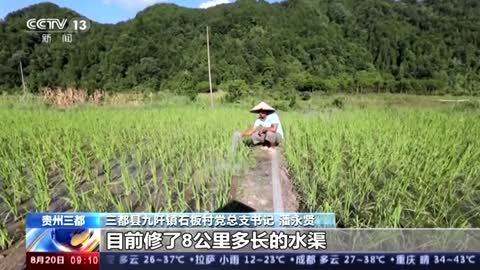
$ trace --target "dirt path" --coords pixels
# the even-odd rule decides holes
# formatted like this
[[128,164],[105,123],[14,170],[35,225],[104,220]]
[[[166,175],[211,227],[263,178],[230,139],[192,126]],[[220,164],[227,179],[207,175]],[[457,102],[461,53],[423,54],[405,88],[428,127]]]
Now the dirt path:
[[256,163],[245,175],[234,178],[232,184],[234,190],[232,195],[233,199],[253,208],[258,212],[293,212],[297,211],[299,205],[291,183],[286,172],[283,168],[282,163],[281,151],[279,149],[273,150],[267,150],[255,146],[252,150]]
[[14,270],[25,269],[25,246],[26,244],[24,239],[20,241],[19,241],[4,253],[0,256],[4,256],[4,258],[0,259],[0,269],[3,270]]

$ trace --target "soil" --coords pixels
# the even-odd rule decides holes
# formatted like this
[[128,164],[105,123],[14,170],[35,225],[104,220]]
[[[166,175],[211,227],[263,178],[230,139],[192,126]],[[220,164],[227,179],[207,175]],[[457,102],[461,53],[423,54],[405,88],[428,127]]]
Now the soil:
[[[255,165],[250,168],[243,176],[235,177],[232,182],[232,198],[236,201],[240,202],[256,210],[256,212],[273,212],[272,169],[272,155],[271,150],[267,150],[260,147],[252,147],[252,153],[255,158]],[[281,196],[285,212],[296,212],[299,206],[297,197],[284,166],[280,166],[280,183],[282,192]],[[278,148],[273,151],[278,151],[279,155],[282,149]],[[283,164],[280,154],[280,164]]]
[[282,192],[283,203],[285,212],[298,212],[300,207],[299,197],[295,190],[295,189],[291,180],[289,176],[287,168],[284,161],[282,160],[281,159],[280,172],[280,181]]
[[12,270],[25,269],[25,246],[26,244],[24,239],[20,241],[19,241],[15,244],[9,249],[1,254],[2,258],[0,260],[0,269],[5,270]]

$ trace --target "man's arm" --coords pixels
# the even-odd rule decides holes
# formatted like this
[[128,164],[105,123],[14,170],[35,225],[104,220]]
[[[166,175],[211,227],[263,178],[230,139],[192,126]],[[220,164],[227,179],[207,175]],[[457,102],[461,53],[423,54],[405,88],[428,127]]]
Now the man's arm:
[[279,124],[273,124],[269,127],[253,127],[241,133],[241,138],[247,137],[252,135],[253,133],[258,132],[260,133],[273,132],[275,133],[277,129],[278,125]]
[[277,130],[278,124],[274,123],[269,127],[266,127],[262,128],[261,132],[264,133],[269,132],[273,132],[274,134]]
[[251,136],[253,133],[262,128],[260,127],[253,127],[249,129],[248,129],[245,131],[241,133],[241,137],[243,137],[241,138]]
[[267,126],[269,126],[270,127],[266,127],[262,128],[261,132],[263,133],[270,132],[276,133],[277,129],[279,125],[279,120],[277,115],[275,114],[271,115],[270,114],[267,118]]

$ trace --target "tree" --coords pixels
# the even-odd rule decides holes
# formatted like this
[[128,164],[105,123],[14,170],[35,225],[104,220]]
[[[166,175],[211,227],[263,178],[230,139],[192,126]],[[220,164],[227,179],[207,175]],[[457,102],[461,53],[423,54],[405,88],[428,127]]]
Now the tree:
[[227,86],[227,90],[226,101],[229,102],[237,102],[243,97],[247,96],[249,93],[249,88],[247,84],[244,80],[235,80],[230,82],[229,82]]
[[99,88],[110,91],[137,89],[147,91],[169,91],[194,97],[208,77],[206,50],[205,27],[211,26],[211,52],[213,83],[219,85],[238,80],[244,81],[247,86],[255,85],[266,91],[277,92],[288,85],[300,92],[323,91],[328,92],[345,91],[374,92],[402,91],[428,94],[440,88],[451,93],[480,94],[478,87],[480,63],[477,59],[480,54],[480,21],[476,19],[480,13],[480,1],[470,0],[439,1],[343,0],[314,1],[308,0],[289,0],[272,5],[265,1],[244,0],[226,5],[221,5],[205,10],[189,9],[170,4],[158,4],[141,11],[134,19],[113,25],[104,25],[93,22],[89,32],[74,36],[74,44],[64,44],[58,39],[50,44],[41,44],[41,33],[28,33],[24,31],[26,19],[32,17],[80,17],[76,12],[50,4],[37,4],[7,15],[0,25],[0,89],[13,89],[22,85],[17,66],[22,61],[27,85],[33,90],[46,86],[56,87]]

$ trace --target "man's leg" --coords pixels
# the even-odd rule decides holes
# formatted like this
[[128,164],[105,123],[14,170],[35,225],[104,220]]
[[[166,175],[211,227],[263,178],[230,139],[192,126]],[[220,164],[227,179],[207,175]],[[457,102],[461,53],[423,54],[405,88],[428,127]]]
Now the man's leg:
[[264,134],[259,134],[258,132],[254,132],[251,136],[252,140],[254,145],[266,143],[265,142],[266,135]]
[[277,145],[281,144],[283,140],[283,137],[280,135],[282,134],[276,133],[276,139]]
[[265,140],[269,142],[270,144],[270,146],[276,146],[280,144],[281,142],[281,135],[279,133],[273,132],[267,132],[266,135]]

